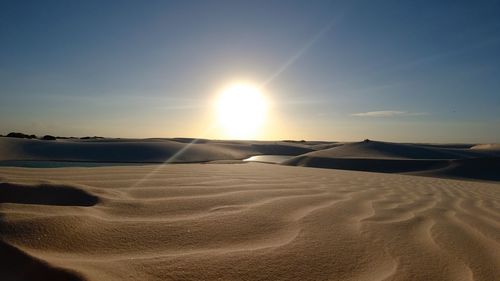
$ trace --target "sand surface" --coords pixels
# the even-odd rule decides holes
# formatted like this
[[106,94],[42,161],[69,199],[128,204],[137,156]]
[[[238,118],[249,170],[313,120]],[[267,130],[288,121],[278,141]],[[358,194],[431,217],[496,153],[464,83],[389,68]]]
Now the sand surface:
[[0,168],[0,280],[371,280],[500,280],[500,184],[453,180],[414,176],[248,163],[244,164],[191,164],[59,169]]
[[314,151],[310,146],[297,143],[274,141],[228,141],[183,139],[128,139],[66,140],[49,141],[0,137],[0,160],[72,161],[109,162],[156,163],[182,163],[203,162],[221,160],[241,160],[250,156],[264,154],[297,155]]
[[325,149],[310,152],[299,155],[284,162],[285,165],[364,171],[387,173],[398,173],[447,178],[495,181],[500,181],[500,151],[497,144],[479,145],[456,145],[406,144],[375,141],[364,141],[362,142],[348,143]]
[[266,162],[275,162],[286,165],[389,173],[399,173],[434,177],[493,181],[500,181],[500,144],[417,144],[368,141],[347,143],[339,142],[297,141],[240,141],[182,138],[160,139],[61,139],[53,141],[22,139],[3,137],[0,141],[0,166],[43,167],[72,166],[103,166],[115,164],[176,163],[237,163],[248,158],[259,159],[259,154],[263,157],[282,157],[283,161],[262,161]]

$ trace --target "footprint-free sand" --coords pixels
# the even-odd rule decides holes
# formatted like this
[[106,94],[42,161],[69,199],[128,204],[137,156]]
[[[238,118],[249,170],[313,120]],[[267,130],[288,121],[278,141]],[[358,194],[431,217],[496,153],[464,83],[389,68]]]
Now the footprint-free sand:
[[187,164],[45,169],[0,167],[0,280],[371,280],[500,280],[500,184],[404,175],[248,163],[244,164]]

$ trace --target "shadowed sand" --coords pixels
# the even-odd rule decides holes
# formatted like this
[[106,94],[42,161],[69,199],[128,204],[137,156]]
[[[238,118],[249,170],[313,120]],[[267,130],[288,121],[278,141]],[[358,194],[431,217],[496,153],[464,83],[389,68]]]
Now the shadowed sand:
[[355,143],[349,143],[296,156],[284,162],[285,165],[350,170],[391,173],[407,173],[415,175],[451,178],[488,180],[495,181],[500,180],[500,152],[497,145],[480,145],[471,147],[455,145],[424,145],[406,144],[372,141],[364,141]]
[[312,151],[314,150],[306,145],[293,143],[281,142],[223,141],[207,140],[179,139],[126,139],[70,140],[47,141],[10,138],[0,138],[0,160],[30,160],[79,161],[102,162],[163,163],[167,161],[173,163],[205,162],[217,160],[241,160],[253,155],[266,154],[297,155]]
[[81,140],[75,139],[51,141],[5,138],[0,138],[0,166],[63,167],[72,165],[101,166],[134,163],[145,164],[150,163],[198,163],[202,162],[221,163],[238,163],[251,156],[262,155],[268,157],[296,156],[288,160],[275,161],[286,165],[390,173],[403,173],[423,176],[496,181],[500,181],[500,152],[498,144],[406,144],[375,141],[367,141],[351,143],[330,142],[280,141],[228,141],[184,138],[164,139],[111,139]]
[[[34,169],[0,167],[0,181],[10,199],[2,199],[0,226],[0,258],[4,261],[0,267],[0,275],[8,280],[486,280],[496,280],[500,274],[500,189],[498,184],[387,174],[320,169],[251,163],[242,165],[226,164],[204,164],[128,166],[124,167]],[[26,265],[29,270],[18,270]]]
[[83,280],[78,274],[61,268],[56,268],[42,260],[33,257],[11,245],[0,240],[0,257],[2,262],[0,264],[0,272],[2,279],[7,281],[22,280],[42,280],[65,281],[79,281]]
[[0,183],[0,203],[10,203],[33,204],[48,205],[71,206],[90,206],[95,205],[98,201],[98,197],[92,195],[82,190],[68,186],[60,186],[47,184],[33,185],[25,185],[5,183]]

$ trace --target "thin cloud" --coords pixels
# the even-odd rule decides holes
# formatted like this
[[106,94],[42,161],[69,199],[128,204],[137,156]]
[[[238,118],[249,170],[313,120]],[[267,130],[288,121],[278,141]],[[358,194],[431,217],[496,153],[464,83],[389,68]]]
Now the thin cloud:
[[409,112],[405,111],[389,110],[386,110],[382,111],[372,111],[368,112],[356,113],[351,114],[351,116],[364,117],[389,117],[408,116],[419,116],[428,115],[428,113],[424,112]]

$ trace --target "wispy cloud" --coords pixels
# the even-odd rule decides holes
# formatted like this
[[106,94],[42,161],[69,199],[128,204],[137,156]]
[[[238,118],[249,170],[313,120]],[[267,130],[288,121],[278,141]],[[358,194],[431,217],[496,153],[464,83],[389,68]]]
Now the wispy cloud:
[[385,110],[383,111],[372,111],[368,112],[356,113],[351,114],[352,116],[363,117],[388,117],[407,116],[419,116],[428,115],[428,113],[424,112],[412,112],[393,110]]

